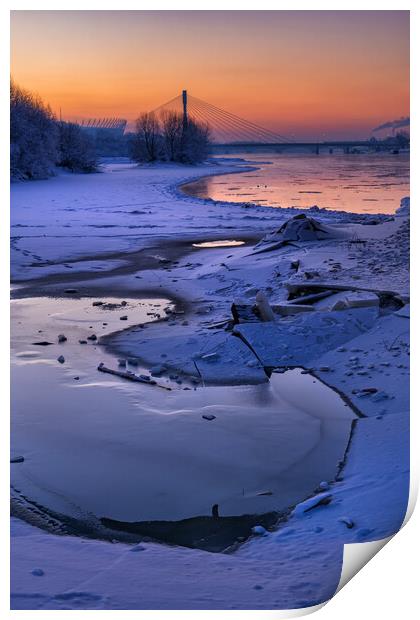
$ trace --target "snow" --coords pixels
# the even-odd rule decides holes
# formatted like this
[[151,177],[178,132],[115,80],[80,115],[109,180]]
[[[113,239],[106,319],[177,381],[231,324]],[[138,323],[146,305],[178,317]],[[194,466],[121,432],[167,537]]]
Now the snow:
[[[126,163],[107,163],[99,175],[60,175],[50,180],[12,185],[12,265],[15,297],[30,297],[16,302],[14,374],[18,385],[25,386],[15,405],[16,454],[24,454],[25,462],[12,464],[12,472],[23,485],[26,472],[52,476],[50,488],[60,493],[60,466],[68,469],[75,506],[79,505],[81,470],[93,475],[83,492],[93,503],[85,508],[98,515],[97,502],[113,496],[103,486],[101,499],[94,499],[102,471],[110,472],[108,448],[117,460],[111,487],[121,501],[112,518],[128,519],[130,505],[124,504],[133,478],[143,485],[145,476],[138,468],[138,445],[158,447],[144,458],[150,469],[150,502],[158,511],[144,518],[164,517],[172,509],[174,520],[190,514],[212,514],[206,491],[214,482],[210,472],[215,472],[226,493],[226,506],[236,506],[233,496],[239,480],[250,482],[244,504],[254,505],[255,494],[277,484],[287,490],[286,505],[294,510],[274,531],[254,530],[254,536],[232,553],[224,554],[147,542],[137,545],[50,534],[14,517],[12,521],[12,609],[283,609],[313,606],[332,597],[340,579],[344,543],[378,540],[397,532],[404,518],[408,496],[409,250],[409,205],[405,198],[396,217],[376,216],[374,226],[362,215],[326,210],[306,210],[325,230],[338,232],[316,240],[299,240],[258,253],[260,239],[271,239],[299,209],[274,209],[199,200],[178,192],[177,185],[207,175],[250,170],[249,163],[222,160],[197,167],[170,165],[136,167]],[[94,372],[100,360],[118,369],[118,358],[138,360],[138,373],[154,370],[171,392],[132,385],[122,379]],[[262,290],[278,317],[272,322],[238,323],[231,332],[225,329],[234,299],[253,306],[257,292]],[[289,300],[293,285],[349,287],[307,306],[313,310],[284,316],[295,300],[297,310],[303,299]],[[128,324],[120,323],[118,313],[104,319],[94,307],[83,323],[79,312],[99,298],[129,299]],[[145,295],[175,304],[159,321],[139,329],[145,318],[134,303]],[[30,296],[62,295],[69,288],[75,288],[74,307],[34,306]],[[264,367],[309,367],[324,386],[299,370],[267,377]],[[65,438],[55,442],[63,430],[80,444],[80,469],[75,466]],[[171,476],[165,484],[159,455],[167,452],[171,440]],[[192,245],[219,240],[245,241],[242,245],[198,248]],[[325,453],[340,469],[331,476],[319,467]],[[93,323],[100,342],[79,347],[78,340],[90,334]],[[37,404],[30,425],[25,417],[28,393]],[[178,477],[189,481],[182,502],[176,502]],[[284,411],[294,411],[294,426],[278,417],[280,399]],[[31,350],[35,337],[54,341],[54,346]],[[338,393],[350,407],[337,418]],[[50,450],[54,443],[61,457],[51,469]],[[201,464],[195,473],[188,470],[188,461]],[[234,485],[224,472],[235,469]],[[50,424],[51,445],[42,428]],[[71,498],[57,500],[68,510]],[[30,440],[19,430],[26,426],[31,432]],[[269,510],[271,495],[261,495]],[[169,494],[155,500],[163,486]],[[65,364],[57,364],[58,354],[64,354]],[[117,430],[112,414],[121,415]],[[57,344],[61,332],[69,341]]]

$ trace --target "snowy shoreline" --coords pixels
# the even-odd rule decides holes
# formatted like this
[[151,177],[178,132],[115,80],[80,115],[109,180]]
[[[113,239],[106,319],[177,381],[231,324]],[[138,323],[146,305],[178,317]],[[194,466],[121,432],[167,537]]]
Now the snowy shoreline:
[[[12,187],[12,230],[20,231],[12,243],[15,281],[42,295],[62,296],[70,281],[78,297],[99,297],[107,291],[117,296],[144,296],[146,290],[181,302],[179,315],[170,314],[161,322],[140,330],[134,327],[110,334],[103,340],[122,357],[136,356],[148,369],[165,361],[164,375],[176,372],[183,385],[192,378],[206,385],[258,384],[267,382],[266,368],[302,366],[350,400],[364,416],[353,423],[352,435],[337,480],[325,481],[312,497],[299,504],[287,522],[276,531],[253,537],[233,554],[216,554],[143,542],[139,554],[134,546],[50,535],[13,518],[12,523],[13,608],[199,609],[214,608],[271,609],[313,605],[332,597],[340,578],[343,543],[377,540],[397,531],[404,518],[408,494],[408,217],[375,216],[376,226],[362,225],[374,217],[337,211],[304,209],[305,213],[338,232],[337,223],[349,233],[346,240],[330,237],[317,241],[295,242],[258,255],[250,245],[200,250],[187,247],[197,240],[244,239],[256,241],[303,210],[254,207],[196,199],[181,193],[180,185],[208,174],[209,166],[185,170],[179,167],[164,166],[148,169],[114,167],[114,172],[82,177],[70,176]],[[277,316],[277,323],[238,322],[231,333],[211,325],[231,319],[231,301],[251,307],[259,289],[264,291],[272,307],[290,311],[289,293],[285,285],[307,287],[324,282],[353,291],[365,288],[393,291],[399,300],[363,298],[363,304],[337,309],[326,300],[317,307],[295,315]],[[75,571],[80,553],[89,554],[81,571]],[[246,171],[230,164],[217,174]],[[168,241],[180,243],[179,253],[164,246]],[[110,246],[107,258],[100,253],[104,244]],[[43,576],[35,575],[41,556]],[[192,575],[197,576],[193,592],[189,585]],[[277,341],[288,344],[285,348],[275,346]]]

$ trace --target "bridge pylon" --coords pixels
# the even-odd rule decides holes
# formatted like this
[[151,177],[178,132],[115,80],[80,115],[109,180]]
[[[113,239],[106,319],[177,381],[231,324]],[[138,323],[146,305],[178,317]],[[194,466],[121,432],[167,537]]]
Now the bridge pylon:
[[182,93],[183,114],[183,123],[184,129],[187,127],[188,121],[187,98],[187,90],[183,90]]

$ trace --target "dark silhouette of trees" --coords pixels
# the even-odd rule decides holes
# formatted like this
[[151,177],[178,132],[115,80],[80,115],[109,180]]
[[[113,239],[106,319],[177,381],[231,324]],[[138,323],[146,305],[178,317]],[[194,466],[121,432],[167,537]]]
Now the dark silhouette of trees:
[[79,126],[70,123],[58,122],[50,108],[40,98],[15,84],[12,79],[10,89],[10,160],[11,176],[14,180],[37,179],[45,179],[54,174],[56,165],[65,167],[74,172],[91,172],[97,169],[96,158],[92,141]]
[[43,179],[52,176],[57,157],[58,135],[56,119],[49,106],[45,105],[40,98],[21,88],[12,81],[10,88],[10,119],[11,177],[17,179]]
[[64,122],[60,122],[58,125],[59,143],[57,165],[68,169],[73,172],[92,172],[97,171],[97,165],[94,142],[91,137],[76,124]]
[[158,117],[153,113],[144,113],[136,120],[136,129],[132,139],[130,153],[132,158],[138,162],[171,161],[189,164],[201,162],[208,156],[210,144],[209,130],[207,126],[190,119],[185,123],[182,115],[174,112],[167,112]]
[[164,144],[166,159],[173,161],[179,160],[181,148],[183,129],[183,120],[182,116],[173,112],[166,112],[162,114],[161,120],[162,132]]
[[152,112],[150,113],[143,113],[136,121],[134,137],[132,143],[132,149],[131,153],[133,160],[141,162],[153,162],[161,158],[162,146],[162,138],[160,124],[155,114]]

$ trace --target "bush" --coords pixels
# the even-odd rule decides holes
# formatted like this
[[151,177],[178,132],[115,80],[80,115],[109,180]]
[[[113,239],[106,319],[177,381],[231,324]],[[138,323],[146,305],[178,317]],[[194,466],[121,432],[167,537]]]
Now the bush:
[[11,176],[15,179],[44,179],[54,174],[54,167],[57,157],[57,126],[55,117],[50,108],[43,103],[41,99],[17,86],[12,80],[10,90],[10,120]]
[[57,165],[68,169],[73,172],[93,172],[97,171],[97,163],[94,144],[92,139],[76,124],[64,122],[59,122],[58,126],[59,144]]

